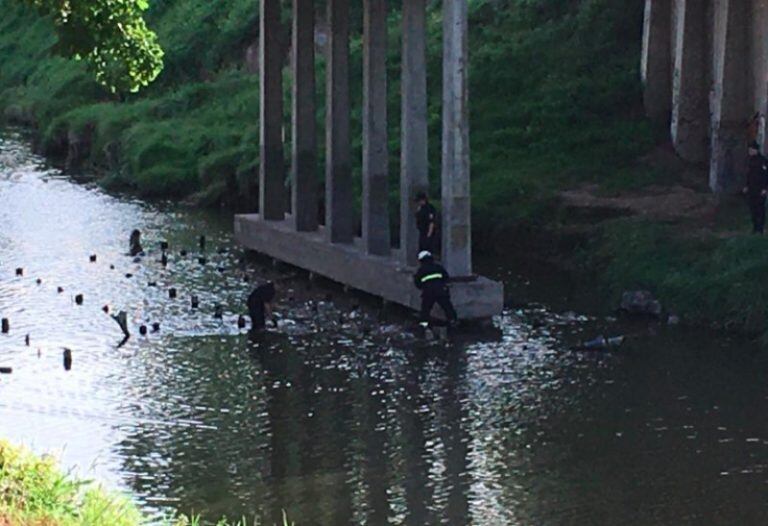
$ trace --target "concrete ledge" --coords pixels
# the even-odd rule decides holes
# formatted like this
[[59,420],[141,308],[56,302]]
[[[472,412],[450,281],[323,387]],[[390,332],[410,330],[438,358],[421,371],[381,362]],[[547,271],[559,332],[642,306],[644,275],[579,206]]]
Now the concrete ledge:
[[[284,221],[262,221],[259,215],[236,215],[235,222],[235,237],[238,243],[247,248],[359,290],[416,310],[420,307],[420,294],[412,282],[413,268],[403,266],[397,253],[389,257],[373,256],[364,253],[359,238],[352,244],[331,244],[327,242],[323,230],[311,233],[294,231],[290,217]],[[500,314],[503,308],[504,291],[501,283],[479,276],[456,281],[451,284],[452,298],[461,319],[485,319]]]

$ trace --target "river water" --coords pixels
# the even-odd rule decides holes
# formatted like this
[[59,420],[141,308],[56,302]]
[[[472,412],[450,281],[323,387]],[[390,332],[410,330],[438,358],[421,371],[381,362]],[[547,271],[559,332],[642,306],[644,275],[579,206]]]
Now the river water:
[[[13,366],[13,374],[0,377],[0,436],[58,456],[66,468],[128,493],[153,516],[173,510],[201,513],[205,518],[259,516],[271,525],[284,511],[300,525],[387,524],[515,525],[588,524],[763,524],[768,516],[768,361],[758,348],[700,331],[623,325],[563,310],[555,298],[548,306],[534,303],[506,312],[495,321],[498,332],[465,337],[443,345],[413,335],[413,322],[401,313],[381,313],[375,303],[256,261],[244,265],[230,235],[231,217],[107,194],[93,185],[74,183],[32,153],[20,133],[6,130],[0,136],[0,314],[10,320],[10,334],[0,336],[0,366]],[[236,320],[252,282],[287,275],[281,290],[279,328],[256,340],[237,328]],[[575,353],[568,350],[573,340],[599,332],[634,332],[637,336],[616,353]],[[128,235],[135,227],[143,231],[148,254],[140,263],[125,255]],[[134,336],[122,348],[119,328],[101,309],[126,310]],[[553,281],[538,297],[564,297],[567,286]],[[510,272],[495,271],[517,292],[523,279]],[[162,268],[158,243],[170,242],[170,263]],[[206,265],[199,262],[198,236],[207,236]],[[140,337],[138,325],[160,323],[160,330]],[[72,350],[72,370],[62,367],[63,348]],[[224,319],[213,316],[216,303],[224,305]],[[200,296],[200,309],[191,309],[190,295]],[[178,298],[169,299],[168,288],[178,288]],[[83,306],[74,303],[76,293],[84,296]]]

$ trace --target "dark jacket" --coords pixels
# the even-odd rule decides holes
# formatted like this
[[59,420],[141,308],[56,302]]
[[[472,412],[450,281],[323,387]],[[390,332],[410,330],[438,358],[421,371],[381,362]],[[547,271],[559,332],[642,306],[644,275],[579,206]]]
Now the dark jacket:
[[432,261],[427,261],[421,263],[414,277],[414,283],[417,288],[423,291],[445,291],[450,278],[448,273],[443,266]]
[[768,159],[759,154],[754,156],[750,156],[748,164],[747,182],[746,186],[749,197],[755,199],[760,198],[763,191],[768,190]]

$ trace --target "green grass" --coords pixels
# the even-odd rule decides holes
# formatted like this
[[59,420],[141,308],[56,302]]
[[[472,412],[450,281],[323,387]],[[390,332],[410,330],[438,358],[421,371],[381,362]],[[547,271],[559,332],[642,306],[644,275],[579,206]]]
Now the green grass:
[[684,225],[671,225],[629,218],[605,222],[598,238],[592,240],[583,257],[589,266],[600,271],[600,281],[607,286],[614,304],[623,290],[645,289],[652,291],[662,302],[668,311],[684,315],[688,322],[711,324],[760,337],[768,331],[768,282],[764,279],[765,263],[768,259],[768,239],[751,235],[746,227],[739,234],[723,238],[711,235],[691,236]]
[[[147,523],[147,519],[131,501],[124,496],[111,493],[92,483],[76,479],[61,472],[52,458],[36,456],[27,450],[0,440],[0,526],[140,526]],[[212,523],[203,522],[200,517],[179,517],[166,520],[166,526],[202,526]],[[247,521],[229,522],[223,519],[216,522],[216,526],[248,526]],[[284,518],[284,526],[289,526],[288,520]]]

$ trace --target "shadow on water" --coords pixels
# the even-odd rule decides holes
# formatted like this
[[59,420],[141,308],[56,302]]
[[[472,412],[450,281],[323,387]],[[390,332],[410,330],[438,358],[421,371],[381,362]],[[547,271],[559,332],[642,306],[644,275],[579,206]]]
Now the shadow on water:
[[[512,308],[495,320],[498,332],[482,339],[472,335],[443,343],[420,339],[411,318],[399,312],[381,312],[374,301],[292,274],[280,290],[279,327],[254,340],[236,322],[252,283],[287,275],[256,260],[247,263],[248,284],[243,280],[241,254],[231,241],[229,218],[208,212],[183,210],[171,203],[146,203],[73,183],[32,154],[16,133],[0,134],[0,315],[11,320],[11,333],[0,336],[0,366],[13,366],[13,375],[0,377],[0,436],[30,445],[39,452],[58,451],[65,465],[132,494],[150,514],[175,509],[202,513],[207,519],[242,515],[278,521],[284,508],[298,524],[474,524],[760,524],[768,511],[763,492],[768,481],[767,356],[744,342],[696,330],[674,330],[645,323],[625,325],[556,302],[576,287],[567,283],[545,288],[546,305],[531,303]],[[576,341],[615,332],[634,336],[616,353],[576,353],[569,350]],[[128,234],[136,227],[144,231],[147,256],[137,263],[125,255]],[[127,311],[133,337],[120,348],[121,331],[101,308]],[[198,262],[200,233],[207,235],[206,265]],[[160,265],[160,241],[170,243],[168,266]],[[62,368],[62,348],[72,349],[72,370]],[[160,322],[160,330],[139,337],[137,327]],[[215,317],[215,305],[222,304],[223,319]],[[72,301],[75,294],[84,294],[83,306]],[[15,267],[25,267],[24,277],[14,276]],[[170,299],[168,288],[177,288],[178,298]]]

